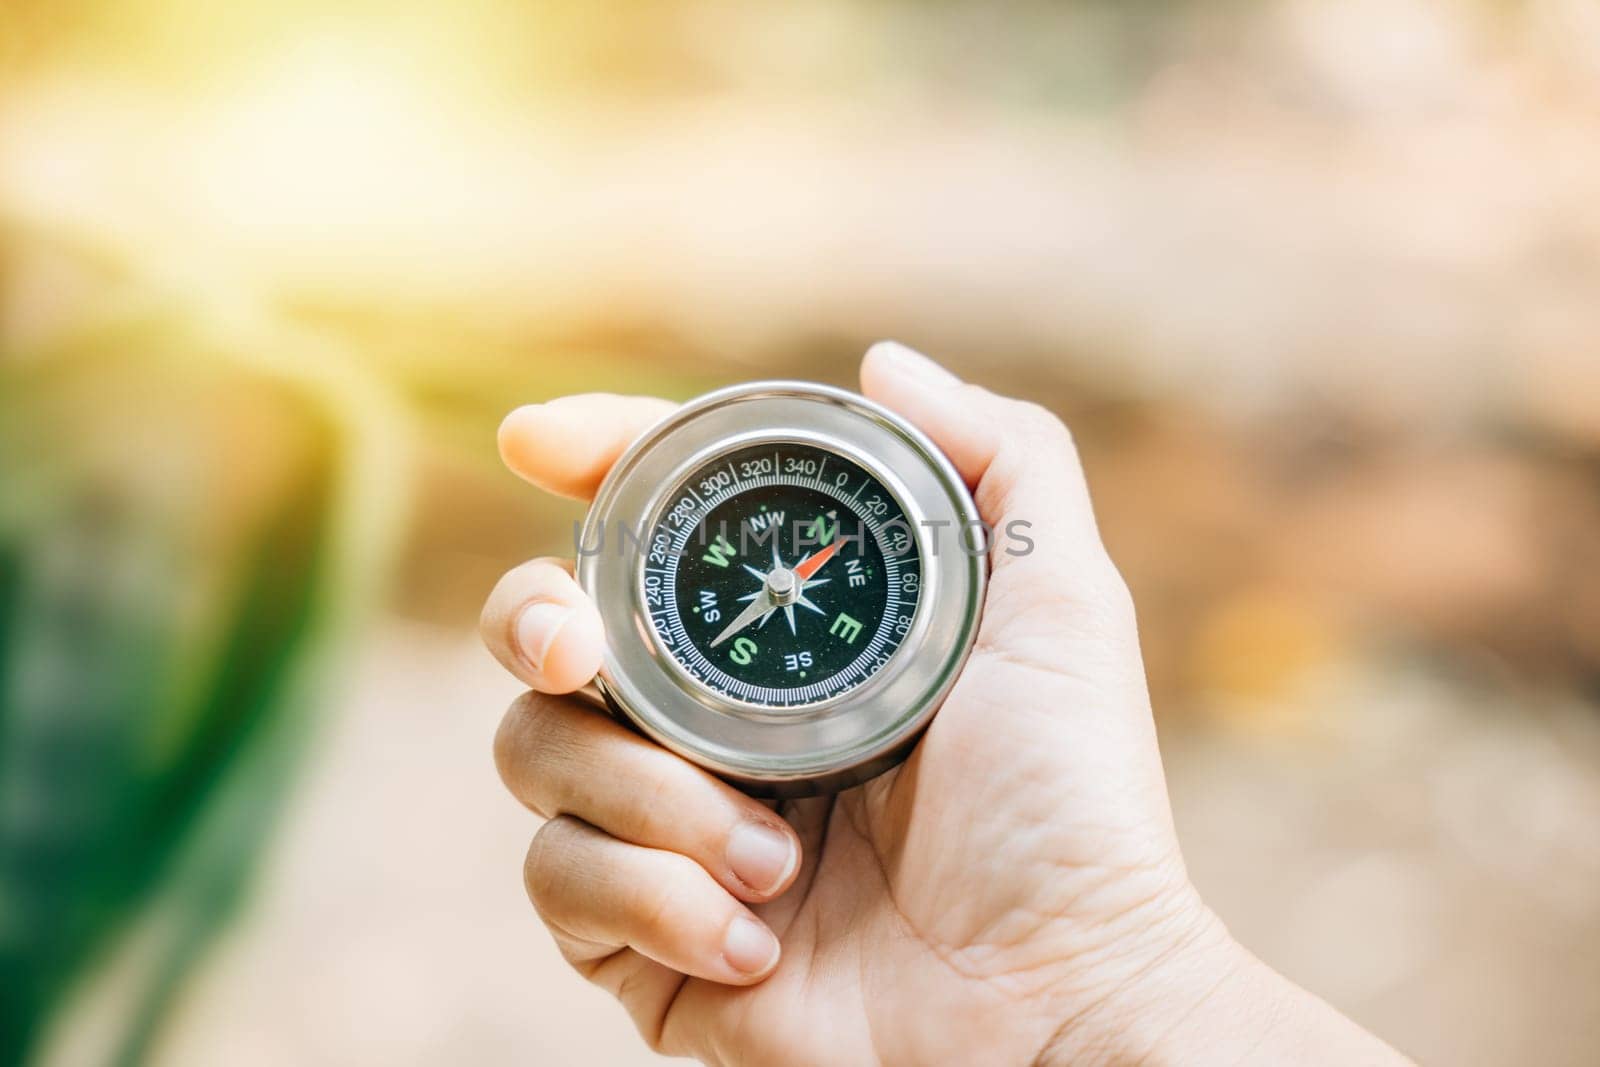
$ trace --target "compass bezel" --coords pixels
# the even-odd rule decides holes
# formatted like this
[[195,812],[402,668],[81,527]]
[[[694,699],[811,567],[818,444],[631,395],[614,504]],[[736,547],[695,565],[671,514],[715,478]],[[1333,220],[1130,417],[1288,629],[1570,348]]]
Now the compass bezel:
[[[871,778],[903,758],[952,687],[976,636],[988,571],[987,556],[964,549],[963,538],[982,524],[969,492],[950,462],[922,433],[890,411],[851,392],[812,383],[779,381],[733,386],[695,399],[650,428],[620,457],[600,487],[580,534],[580,549],[617,528],[640,532],[631,557],[612,551],[580,551],[577,576],[608,626],[607,651],[596,683],[611,709],[651,739],[750,791],[776,795],[800,795],[837,790]],[[791,439],[838,454],[872,474],[895,496],[918,540],[922,587],[911,629],[875,676],[816,704],[782,708],[741,702],[694,679],[662,645],[649,616],[642,575],[661,507],[706,458],[764,439]]]

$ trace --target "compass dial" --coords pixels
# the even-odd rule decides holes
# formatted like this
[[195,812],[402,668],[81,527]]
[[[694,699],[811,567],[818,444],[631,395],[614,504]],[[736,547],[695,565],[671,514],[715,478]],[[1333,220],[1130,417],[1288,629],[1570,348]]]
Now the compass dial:
[[900,502],[878,477],[848,457],[812,444],[781,442],[754,445],[717,457],[691,472],[670,496],[652,531],[643,577],[645,599],[655,634],[675,665],[700,684],[741,703],[775,709],[822,703],[855,688],[882,669],[903,643],[914,622],[921,586],[921,561],[915,531]]
[[611,467],[576,538],[578,579],[600,611],[608,640],[596,687],[609,708],[646,736],[742,788],[767,795],[798,796],[836,790],[865,781],[905,758],[951,688],[977,635],[988,562],[967,538],[982,522],[961,476],[930,441],[902,418],[854,393],[805,382],[759,382],[720,390],[691,401],[641,435]]

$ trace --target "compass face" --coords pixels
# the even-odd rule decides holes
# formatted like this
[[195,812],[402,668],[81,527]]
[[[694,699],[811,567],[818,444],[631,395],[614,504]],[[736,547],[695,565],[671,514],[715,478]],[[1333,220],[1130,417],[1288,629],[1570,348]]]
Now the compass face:
[[577,576],[605,622],[608,643],[596,683],[610,710],[653,741],[754,794],[796,797],[841,789],[867,780],[905,758],[953,685],[977,635],[989,561],[967,546],[963,532],[983,525],[970,493],[952,464],[912,424],[861,396],[813,382],[757,382],[723,389],[692,400],[637,437],[603,480],[576,540]]
[[921,591],[922,563],[915,531],[900,502],[875,475],[843,454],[807,443],[772,442],[740,448],[710,460],[674,488],[652,528],[642,576],[645,601],[656,635],[674,663],[698,684],[740,703],[777,710],[817,704],[854,689],[883,669],[911,631]]

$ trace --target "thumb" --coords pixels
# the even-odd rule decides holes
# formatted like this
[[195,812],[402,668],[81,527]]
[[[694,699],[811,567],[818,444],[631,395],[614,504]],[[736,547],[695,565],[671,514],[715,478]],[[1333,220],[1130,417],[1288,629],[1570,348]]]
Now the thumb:
[[984,628],[990,641],[1004,630],[1008,642],[1059,639],[1061,624],[1070,619],[1102,629],[1111,615],[1125,608],[1128,593],[1101,543],[1081,463],[1069,431],[1054,414],[1034,403],[1000,396],[964,382],[926,357],[896,342],[879,342],[866,353],[861,370],[863,394],[907,418],[941,447],[973,491],[982,520],[991,528],[991,583]]

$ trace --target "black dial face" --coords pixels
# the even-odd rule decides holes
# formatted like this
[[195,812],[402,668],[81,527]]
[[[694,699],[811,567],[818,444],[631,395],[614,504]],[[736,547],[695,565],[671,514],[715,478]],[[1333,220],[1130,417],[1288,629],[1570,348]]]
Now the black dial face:
[[754,705],[783,708],[819,703],[859,686],[885,666],[912,627],[921,589],[921,561],[916,534],[899,501],[876,476],[842,454],[810,444],[775,442],[746,447],[712,459],[676,487],[651,530],[643,574],[643,592],[655,632],[670,656],[694,681],[725,696]]

